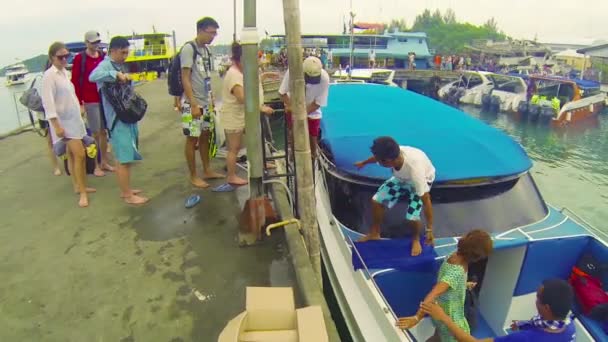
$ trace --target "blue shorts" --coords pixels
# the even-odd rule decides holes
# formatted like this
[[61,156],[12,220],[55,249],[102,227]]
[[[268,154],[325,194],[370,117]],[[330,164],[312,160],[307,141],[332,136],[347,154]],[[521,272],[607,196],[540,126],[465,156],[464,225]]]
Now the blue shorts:
[[373,200],[380,204],[387,206],[390,209],[396,204],[401,201],[408,201],[408,206],[405,217],[407,220],[414,221],[419,221],[423,205],[421,197],[416,194],[411,184],[401,181],[395,177],[391,177],[380,186],[373,198]]
[[126,164],[141,160],[143,159],[138,149],[138,128],[137,124],[127,124],[117,119],[114,129],[110,132],[110,141],[112,145],[112,150],[116,160],[121,164]]

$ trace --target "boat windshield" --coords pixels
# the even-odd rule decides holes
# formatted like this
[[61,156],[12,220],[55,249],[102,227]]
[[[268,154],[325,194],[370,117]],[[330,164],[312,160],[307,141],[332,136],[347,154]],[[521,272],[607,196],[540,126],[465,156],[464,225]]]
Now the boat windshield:
[[[448,237],[459,236],[474,228],[483,229],[491,233],[499,233],[542,220],[547,214],[548,210],[533,179],[528,172],[519,177],[492,184],[488,184],[453,187],[432,186],[431,194],[434,217],[435,237]],[[371,222],[371,199],[378,187],[370,184],[362,184],[347,178],[339,177],[332,171],[325,171],[326,178],[333,212],[337,219],[349,228],[363,233],[367,232]],[[408,204],[400,202],[386,212],[382,228],[383,236],[390,237],[401,237],[411,233],[404,220]]]
[[524,93],[526,89],[521,78],[502,75],[493,75],[489,77],[491,78],[494,85],[494,90],[501,91],[518,94],[519,93]]

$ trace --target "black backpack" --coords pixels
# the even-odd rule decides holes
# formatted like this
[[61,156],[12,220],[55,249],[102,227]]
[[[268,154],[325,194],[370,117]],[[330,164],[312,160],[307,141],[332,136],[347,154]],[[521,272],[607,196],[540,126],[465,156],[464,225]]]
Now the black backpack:
[[[176,96],[181,97],[184,92],[181,73],[181,61],[180,57],[181,53],[181,48],[180,52],[174,56],[169,66],[168,71],[167,79],[168,87],[168,93],[172,96]],[[198,49],[193,41],[190,41],[186,44],[190,44],[193,50],[193,64],[199,54]],[[205,49],[207,53],[208,59],[205,63],[206,70],[211,71],[211,55],[207,47],[205,45]]]
[[112,131],[116,124],[116,120],[119,120],[125,123],[130,124],[136,123],[142,119],[147,109],[147,102],[139,94],[134,91],[132,86],[127,83],[115,82],[113,83],[106,83],[102,86],[101,91],[116,113],[116,116],[109,130]]

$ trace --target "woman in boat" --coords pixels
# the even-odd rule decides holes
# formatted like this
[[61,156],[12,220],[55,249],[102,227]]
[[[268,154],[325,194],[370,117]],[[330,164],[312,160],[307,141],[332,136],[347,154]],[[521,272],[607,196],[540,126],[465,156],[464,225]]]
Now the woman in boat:
[[[475,287],[477,283],[467,283],[467,279],[469,264],[479,261],[488,257],[493,248],[493,243],[489,234],[481,230],[472,230],[459,240],[456,252],[450,256],[444,261],[439,270],[437,283],[424,299],[423,303],[437,302],[446,313],[463,331],[471,332],[465,316],[464,308],[466,289]],[[457,341],[444,323],[434,320],[433,322],[436,328],[435,333],[429,341],[453,342]],[[424,313],[419,309],[415,316],[398,318],[397,326],[403,329],[408,329],[414,327],[424,317]]]
[[55,42],[50,47],[48,53],[52,66],[43,73],[41,97],[46,116],[49,122],[49,127],[53,143],[56,144],[61,140],[65,141],[67,146],[67,154],[69,167],[75,192],[80,194],[78,205],[82,207],[88,207],[88,193],[96,190],[86,187],[85,148],[82,140],[86,135],[85,125],[81,115],[80,106],[74,87],[70,80],[66,69],[69,52],[64,44],[60,42]]
[[[247,180],[241,178],[236,175],[236,162],[237,156],[242,144],[242,139],[245,128],[245,110],[244,105],[245,99],[244,90],[243,67],[241,62],[242,52],[242,46],[235,41],[232,45],[232,65],[228,70],[224,78],[222,89],[222,95],[223,103],[221,111],[221,123],[225,132],[228,151],[226,158],[227,172],[227,183],[234,185],[242,185],[247,184]],[[261,106],[260,110],[265,114],[269,115],[273,113],[273,109],[263,104],[263,94],[261,84],[260,87],[260,102]]]

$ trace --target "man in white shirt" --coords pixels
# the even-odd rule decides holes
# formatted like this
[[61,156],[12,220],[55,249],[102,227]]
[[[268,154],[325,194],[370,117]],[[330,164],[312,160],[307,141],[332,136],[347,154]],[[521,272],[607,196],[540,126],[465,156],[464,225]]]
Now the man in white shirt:
[[371,68],[375,68],[376,62],[376,54],[374,50],[372,49],[371,48],[369,55],[369,67]]
[[[309,132],[311,153],[314,159],[316,155],[317,141],[320,131],[320,123],[322,116],[321,108],[327,105],[329,85],[330,78],[327,72],[323,69],[321,61],[316,57],[312,56],[306,58],[303,63],[304,74],[306,86],[305,95],[305,101],[307,113],[308,128]],[[286,118],[288,126],[290,139],[292,139],[292,127],[293,123],[291,115],[291,106],[289,90],[289,69],[285,74],[280,87],[279,93],[284,101]]]
[[380,228],[386,208],[391,209],[398,201],[405,201],[409,203],[405,216],[406,222],[414,228],[411,255],[416,256],[420,254],[422,250],[420,239],[422,228],[422,223],[420,219],[420,214],[423,209],[426,221],[426,244],[432,244],[434,239],[433,234],[433,213],[430,194],[431,186],[435,178],[435,169],[430,160],[424,152],[416,148],[408,146],[400,146],[393,138],[385,136],[375,139],[371,148],[373,156],[364,161],[355,163],[356,167],[361,168],[368,164],[377,163],[384,167],[391,168],[393,176],[382,184],[372,199],[372,223],[369,233],[359,241],[380,240]]

